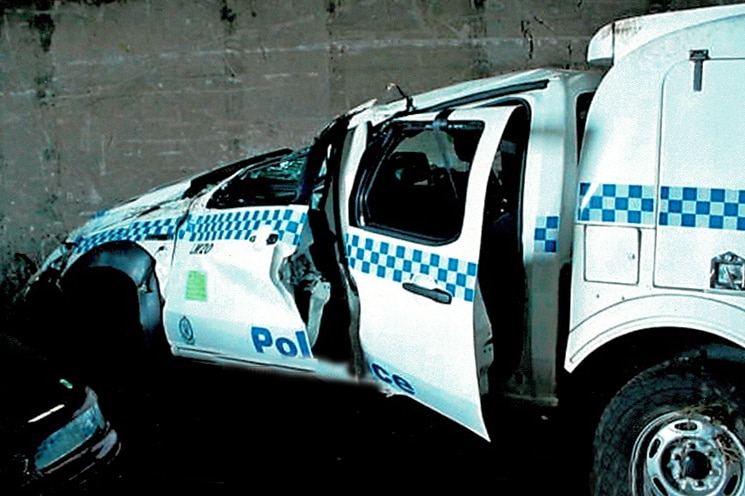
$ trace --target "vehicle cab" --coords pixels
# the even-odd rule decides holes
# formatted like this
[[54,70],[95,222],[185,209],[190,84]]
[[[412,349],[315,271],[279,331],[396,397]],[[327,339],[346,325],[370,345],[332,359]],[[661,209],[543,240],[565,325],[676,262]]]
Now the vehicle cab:
[[237,174],[191,204],[187,217],[178,230],[165,296],[164,325],[174,354],[215,362],[266,365],[338,378],[371,378],[390,393],[407,395],[432,407],[486,437],[480,398],[521,368],[520,394],[550,396],[554,388],[558,321],[559,273],[570,257],[571,224],[559,220],[573,211],[574,182],[583,118],[599,78],[595,73],[543,70],[466,83],[389,104],[370,106],[329,126],[310,149]]

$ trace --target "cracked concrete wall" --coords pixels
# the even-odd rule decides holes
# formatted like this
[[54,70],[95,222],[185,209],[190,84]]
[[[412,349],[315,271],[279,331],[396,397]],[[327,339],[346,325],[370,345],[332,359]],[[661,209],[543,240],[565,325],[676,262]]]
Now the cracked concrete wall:
[[333,116],[372,97],[390,99],[385,86],[394,81],[411,94],[461,80],[539,66],[582,67],[587,43],[595,30],[613,19],[657,11],[736,1],[567,0],[3,0],[0,5],[0,291],[6,297],[69,230],[99,210],[155,187],[236,158],[282,146],[297,146],[306,142]]

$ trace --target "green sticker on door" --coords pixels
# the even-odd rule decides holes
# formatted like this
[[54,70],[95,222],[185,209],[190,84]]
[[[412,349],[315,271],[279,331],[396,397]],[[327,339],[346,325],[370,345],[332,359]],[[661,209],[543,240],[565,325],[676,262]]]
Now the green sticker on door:
[[189,271],[187,275],[185,299],[195,301],[207,301],[207,297],[206,274],[198,271]]

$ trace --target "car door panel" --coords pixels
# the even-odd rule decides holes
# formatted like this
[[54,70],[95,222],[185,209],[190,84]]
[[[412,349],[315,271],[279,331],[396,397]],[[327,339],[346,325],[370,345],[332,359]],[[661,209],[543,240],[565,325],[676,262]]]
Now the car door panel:
[[[360,306],[360,341],[373,379],[394,394],[405,394],[455,420],[482,436],[489,438],[482,416],[474,336],[474,304],[476,300],[478,265],[486,187],[494,157],[505,126],[515,107],[456,111],[447,115],[411,116],[401,120],[399,132],[392,124],[390,133],[400,132],[404,138],[388,138],[380,131],[381,150],[368,153],[378,158],[364,157],[359,180],[351,194],[350,215],[345,239],[349,267],[359,294]],[[457,150],[459,136],[468,136],[471,142],[476,135],[477,122],[480,127],[464,185],[464,165]],[[448,199],[448,184],[452,185],[452,198]],[[433,164],[441,156],[446,164]],[[411,219],[404,218],[413,211]],[[437,133],[443,129],[446,136]]]
[[293,368],[310,366],[304,360],[311,358],[310,343],[290,289],[280,280],[280,264],[295,252],[307,222],[307,207],[295,205],[283,207],[254,207],[216,211],[197,204],[179,233],[173,262],[179,266],[169,281],[164,315],[166,328],[170,341],[180,347],[258,363],[270,363],[276,361]]

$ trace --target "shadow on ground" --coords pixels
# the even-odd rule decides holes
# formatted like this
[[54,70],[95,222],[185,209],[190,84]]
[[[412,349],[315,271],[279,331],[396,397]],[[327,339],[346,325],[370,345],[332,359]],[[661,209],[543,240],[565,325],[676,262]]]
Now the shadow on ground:
[[555,421],[536,412],[506,410],[500,415],[492,442],[488,443],[458,425],[404,397],[386,397],[371,388],[325,382],[178,362],[164,381],[149,398],[108,413],[118,426],[123,444],[122,456],[101,479],[83,488],[82,495],[187,490],[195,494],[249,494],[253,488],[285,490],[321,487],[333,492],[357,492],[371,488],[434,488],[455,481],[462,489],[493,486],[492,493],[547,494],[567,487],[571,494],[584,494],[566,474],[571,461],[562,456]]

